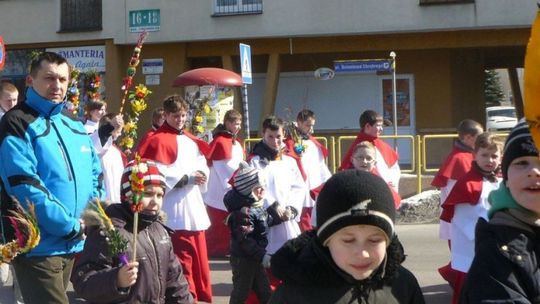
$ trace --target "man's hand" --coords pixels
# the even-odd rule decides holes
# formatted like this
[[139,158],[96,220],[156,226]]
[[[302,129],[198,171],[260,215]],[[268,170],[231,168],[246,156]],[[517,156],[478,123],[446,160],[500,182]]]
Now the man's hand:
[[114,128],[114,129],[112,132],[113,139],[114,139],[118,138],[121,134],[124,126],[124,123],[122,114],[117,114],[111,121],[111,123]]
[[120,288],[126,288],[131,286],[135,284],[137,279],[138,267],[139,263],[137,262],[131,262],[125,265],[124,265],[119,269],[117,277],[117,287]]

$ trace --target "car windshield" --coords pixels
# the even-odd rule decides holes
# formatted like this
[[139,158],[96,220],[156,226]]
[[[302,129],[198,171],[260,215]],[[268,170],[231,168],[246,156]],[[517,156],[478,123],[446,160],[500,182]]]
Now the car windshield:
[[510,117],[515,118],[516,116],[516,114],[515,109],[498,109],[496,110],[492,110],[488,112],[488,116],[490,117],[499,116]]

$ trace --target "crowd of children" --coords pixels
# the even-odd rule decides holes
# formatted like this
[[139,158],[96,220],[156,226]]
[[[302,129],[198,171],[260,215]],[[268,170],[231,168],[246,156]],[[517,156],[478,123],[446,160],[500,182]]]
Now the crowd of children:
[[[401,265],[406,254],[395,232],[395,214],[402,200],[398,192],[400,178],[399,157],[393,148],[380,139],[383,122],[381,115],[369,109],[360,115],[360,132],[342,160],[339,173],[332,176],[326,165],[327,149],[312,135],[316,117],[308,108],[299,112],[294,123],[289,125],[280,118],[269,116],[262,123],[261,138],[247,154],[238,136],[243,116],[236,110],[229,110],[213,133],[213,141],[207,143],[186,131],[189,106],[178,94],[164,98],[163,107],[154,111],[152,128],[141,140],[134,154],[136,159],[127,164],[127,157],[114,145],[124,126],[121,114],[106,113],[106,103],[94,101],[87,110],[86,130],[101,161],[107,198],[112,203],[100,213],[85,212],[83,219],[86,226],[86,245],[75,265],[71,280],[78,295],[92,302],[182,303],[213,302],[208,256],[229,257],[233,286],[229,303],[387,303],[425,303],[415,276]],[[524,121],[511,132],[503,148],[496,135],[485,132],[478,122],[466,118],[458,126],[458,139],[431,184],[440,189],[441,214],[440,236],[449,242],[452,262],[438,270],[454,289],[452,303],[530,303],[540,295],[540,284],[538,236],[540,232],[540,158]],[[138,260],[124,260],[111,255],[110,229],[125,240],[127,257],[134,255],[133,242],[139,249]],[[140,200],[142,208],[133,209],[133,200]],[[139,187],[142,194],[136,194],[136,182],[142,183]],[[109,217],[111,228],[101,219]]]

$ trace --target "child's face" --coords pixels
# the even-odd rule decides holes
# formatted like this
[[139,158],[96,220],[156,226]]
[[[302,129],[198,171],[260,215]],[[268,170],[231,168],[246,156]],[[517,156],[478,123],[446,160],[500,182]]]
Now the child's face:
[[184,127],[187,117],[187,112],[182,110],[173,113],[169,113],[165,112],[165,119],[167,123],[168,124],[172,127],[178,130],[182,130]]
[[303,121],[297,120],[297,124],[302,133],[309,135],[313,133],[314,131],[315,119],[310,117]]
[[474,135],[470,134],[465,134],[462,140],[463,143],[472,149],[474,149],[476,140],[478,136],[479,135],[484,132],[480,132]]
[[279,150],[282,144],[283,136],[283,128],[280,127],[279,129],[274,131],[269,129],[265,129],[263,136],[263,142],[267,145],[274,150]]
[[509,165],[507,174],[508,178],[506,184],[509,189],[512,196],[518,204],[527,209],[534,212],[540,217],[540,158],[533,156],[524,156],[514,159]]
[[1,93],[0,91],[0,106],[6,111],[10,110],[12,108],[17,104],[18,96],[18,92],[5,92]]
[[348,226],[339,230],[329,238],[327,245],[334,261],[341,269],[351,275],[357,280],[362,280],[368,278],[382,263],[386,255],[387,240],[384,232],[377,227],[369,225],[356,225],[354,226]]
[[376,161],[376,155],[374,150],[366,148],[359,148],[352,157],[352,162],[355,169],[370,172],[372,171],[375,165]]
[[151,185],[146,185],[141,203],[143,204],[144,208],[142,212],[148,214],[154,215],[158,213],[161,209],[163,201],[164,190],[161,186]]
[[258,187],[254,187],[252,191],[253,195],[257,201],[263,199],[265,190],[264,189],[262,186],[256,186]]
[[225,128],[230,132],[233,134],[237,134],[238,132],[241,128],[241,120],[239,119],[235,119],[237,120],[229,121],[225,121]]
[[383,130],[383,123],[382,121],[378,121],[374,123],[376,124],[370,125],[369,123],[364,125],[364,133],[365,133],[373,137],[379,137]]
[[489,147],[487,148],[479,148],[474,154],[475,161],[482,170],[490,172],[495,170],[499,166],[501,158],[501,154],[498,147]]
[[91,111],[90,114],[90,119],[94,122],[99,122],[101,119],[106,113],[106,107],[104,104],[100,109],[96,109]]

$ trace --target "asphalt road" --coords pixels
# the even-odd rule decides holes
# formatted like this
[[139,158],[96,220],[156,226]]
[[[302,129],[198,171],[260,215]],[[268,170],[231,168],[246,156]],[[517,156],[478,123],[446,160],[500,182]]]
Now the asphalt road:
[[[445,264],[449,261],[449,252],[446,243],[438,239],[438,224],[429,224],[425,225],[398,225],[396,229],[399,236],[405,248],[407,256],[404,266],[413,272],[417,278],[423,291],[427,304],[443,304],[450,303],[451,299],[451,290],[444,280],[438,275],[437,268]],[[212,259],[210,262],[214,299],[213,304],[224,304],[228,303],[228,296],[232,288],[230,268],[227,259]],[[0,287],[0,304],[9,304],[14,302],[11,281],[8,285]],[[84,301],[76,298],[70,287],[69,295],[72,303],[84,303]]]

